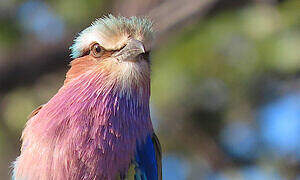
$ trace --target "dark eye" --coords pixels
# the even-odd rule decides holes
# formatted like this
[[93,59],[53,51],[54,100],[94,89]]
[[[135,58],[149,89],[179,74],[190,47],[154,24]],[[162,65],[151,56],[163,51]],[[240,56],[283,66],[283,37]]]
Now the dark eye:
[[97,43],[95,43],[91,45],[90,50],[91,54],[95,57],[100,57],[102,53],[102,49],[100,45]]

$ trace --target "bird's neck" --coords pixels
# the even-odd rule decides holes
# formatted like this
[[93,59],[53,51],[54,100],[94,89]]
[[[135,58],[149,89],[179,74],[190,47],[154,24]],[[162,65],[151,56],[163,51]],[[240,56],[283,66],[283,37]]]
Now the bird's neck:
[[[64,124],[67,122],[70,129],[82,123],[88,123],[92,125],[91,129],[100,126],[112,126],[111,129],[116,132],[131,131],[141,135],[145,132],[149,132],[152,131],[152,126],[150,118],[149,102],[150,94],[150,79],[145,77],[140,84],[134,83],[131,82],[131,87],[123,81],[111,75],[108,71],[105,71],[101,70],[95,71],[89,70],[66,83],[59,91],[46,105],[43,111],[51,112],[51,114],[48,113],[47,116],[51,115],[52,119],[56,119],[56,124]],[[72,117],[72,119],[66,121],[67,117]],[[81,122],[85,120],[90,122]],[[49,122],[50,128],[52,123]]]
[[145,119],[150,117],[149,112],[150,86],[150,79],[145,79],[139,84],[132,82],[127,82],[114,77],[106,72],[100,71],[97,72],[91,71],[80,76],[75,80],[67,84],[64,91],[65,96],[66,100],[74,96],[78,96],[73,101],[77,103],[78,108],[82,110],[86,108],[93,110],[97,112],[99,116],[117,116],[120,118],[129,118],[127,117],[136,118],[143,118]]

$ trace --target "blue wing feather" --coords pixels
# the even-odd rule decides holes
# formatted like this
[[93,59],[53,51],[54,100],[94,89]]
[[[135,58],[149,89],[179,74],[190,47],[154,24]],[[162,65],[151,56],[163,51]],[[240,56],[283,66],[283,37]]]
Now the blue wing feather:
[[159,175],[158,173],[158,169],[156,155],[156,150],[152,140],[152,137],[149,135],[146,139],[146,141],[142,143],[137,143],[137,148],[135,156],[135,160],[136,166],[135,171],[135,179],[138,180],[158,180]]

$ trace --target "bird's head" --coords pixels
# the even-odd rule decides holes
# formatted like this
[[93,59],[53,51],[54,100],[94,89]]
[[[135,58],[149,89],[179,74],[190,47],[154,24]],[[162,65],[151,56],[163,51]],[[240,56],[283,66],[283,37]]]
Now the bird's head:
[[116,17],[110,15],[99,19],[92,23],[91,26],[80,32],[78,37],[74,40],[74,44],[70,47],[71,51],[71,55],[74,59],[71,63],[71,68],[67,74],[66,83],[71,81],[86,73],[94,74],[101,73],[106,75],[108,81],[114,81],[115,83],[123,88],[134,86],[140,86],[150,81],[150,63],[149,56],[153,35],[152,22],[144,18],[130,17],[132,18]]

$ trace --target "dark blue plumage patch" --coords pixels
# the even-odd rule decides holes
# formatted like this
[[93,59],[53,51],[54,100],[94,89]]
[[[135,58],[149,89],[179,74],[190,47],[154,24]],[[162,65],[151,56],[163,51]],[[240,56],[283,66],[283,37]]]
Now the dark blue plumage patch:
[[135,160],[136,166],[135,171],[136,171],[135,175],[135,179],[138,180],[158,180],[158,175],[156,158],[154,145],[153,144],[152,137],[149,135],[146,139],[146,141],[141,143],[137,143],[137,148],[135,156]]

